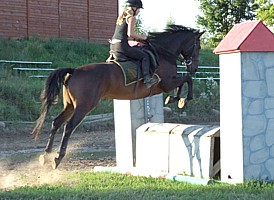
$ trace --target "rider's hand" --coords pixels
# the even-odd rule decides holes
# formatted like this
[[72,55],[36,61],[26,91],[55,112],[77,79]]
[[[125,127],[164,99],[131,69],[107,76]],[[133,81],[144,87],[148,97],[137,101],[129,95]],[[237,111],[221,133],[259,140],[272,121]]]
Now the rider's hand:
[[141,34],[140,36],[142,40],[146,40],[147,38],[147,36],[145,34]]

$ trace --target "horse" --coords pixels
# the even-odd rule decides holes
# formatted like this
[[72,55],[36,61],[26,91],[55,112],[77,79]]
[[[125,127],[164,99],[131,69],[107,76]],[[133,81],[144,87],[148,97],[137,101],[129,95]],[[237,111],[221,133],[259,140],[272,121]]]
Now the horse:
[[[193,98],[192,86],[193,84],[191,76],[177,76],[177,61],[184,62],[187,71],[192,75],[196,72],[198,68],[200,45],[200,38],[203,33],[198,30],[179,25],[170,25],[162,32],[151,32],[148,36],[148,40],[155,48],[158,55],[159,65],[155,72],[160,77],[161,81],[149,89],[147,89],[142,81],[138,81],[135,84],[125,85],[125,79],[121,69],[114,63],[99,63],[89,64],[75,68],[58,68],[51,72],[47,78],[43,89],[41,93],[41,113],[32,132],[36,140],[40,133],[48,112],[52,105],[57,102],[61,87],[63,92],[63,109],[59,115],[53,120],[48,141],[44,154],[39,157],[40,165],[44,165],[52,152],[54,137],[59,128],[65,123],[59,152],[52,162],[52,168],[56,169],[65,155],[69,139],[71,135],[84,118],[98,103],[102,99],[111,99],[130,100],[144,98],[153,95],[163,93],[167,93],[173,90],[177,89],[176,96],[168,96],[165,103],[176,102],[186,103]],[[187,97],[183,99],[182,88],[185,82],[188,84],[188,88]]]

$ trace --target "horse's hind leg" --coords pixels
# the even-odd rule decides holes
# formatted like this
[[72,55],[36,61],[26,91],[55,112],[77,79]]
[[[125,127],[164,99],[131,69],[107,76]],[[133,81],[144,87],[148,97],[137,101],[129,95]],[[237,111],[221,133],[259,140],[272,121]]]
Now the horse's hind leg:
[[73,106],[71,104],[67,104],[63,111],[53,120],[51,129],[50,134],[50,136],[47,145],[45,149],[45,154],[44,154],[39,157],[39,161],[41,165],[43,165],[49,160],[48,155],[48,154],[52,152],[53,143],[55,135],[62,124],[70,118],[74,110]]
[[74,113],[73,114],[73,115],[66,125],[64,129],[63,137],[62,137],[60,149],[58,156],[54,159],[54,161],[52,165],[53,169],[56,169],[65,155],[69,139],[71,135],[76,128],[90,110],[91,109],[89,109],[85,107],[78,108],[80,107],[76,108]]
[[65,123],[71,116],[74,110],[73,106],[70,104],[53,120],[51,129],[50,133],[50,137],[47,144],[45,151],[45,152],[50,153],[52,152],[52,148],[55,135],[63,123]]

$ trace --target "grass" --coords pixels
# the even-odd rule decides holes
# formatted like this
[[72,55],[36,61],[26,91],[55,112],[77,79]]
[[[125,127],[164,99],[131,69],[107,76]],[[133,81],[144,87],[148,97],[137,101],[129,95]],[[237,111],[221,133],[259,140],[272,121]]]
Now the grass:
[[102,62],[106,59],[108,55],[109,47],[107,44],[89,43],[85,41],[79,40],[76,41],[63,39],[49,39],[43,40],[37,37],[30,37],[19,40],[9,39],[0,39],[0,51],[1,59],[10,60],[40,61],[53,61],[53,68],[64,67],[74,67],[82,65],[89,63]]
[[[197,185],[184,182],[179,182],[161,178],[134,176],[123,174],[102,172],[82,171],[68,171],[62,172],[55,169],[53,172],[41,173],[33,173],[30,175],[22,173],[20,180],[24,182],[26,186],[22,186],[11,189],[0,189],[0,199],[40,199],[70,199],[74,200],[79,199],[101,199],[112,200],[116,199],[123,200],[127,200],[144,199],[148,200],[153,199],[157,200],[192,199],[206,200],[211,199],[222,199],[226,200],[237,199],[245,200],[256,199],[274,199],[274,184],[265,182],[254,181],[250,181],[240,184],[231,184],[216,182],[209,185]],[[99,159],[103,157],[114,157],[116,152],[99,152],[90,154],[90,152],[75,152],[67,155],[69,160],[74,158],[83,159]],[[38,153],[22,154],[11,155],[11,161],[18,161],[19,157],[21,164],[26,161],[37,157]],[[42,184],[37,181],[40,178],[54,179],[56,181],[50,181]],[[59,175],[56,179],[52,174]],[[45,177],[37,177],[38,175]],[[37,183],[33,185],[29,183]]]
[[[103,62],[108,57],[109,46],[95,43],[90,43],[83,41],[73,41],[62,39],[52,39],[44,40],[34,37],[19,40],[7,39],[0,39],[0,59],[7,60],[39,61],[53,61],[53,68],[66,67],[77,67],[88,63]],[[0,74],[0,120],[5,121],[33,121],[38,118],[40,106],[39,101],[40,93],[44,85],[44,79],[31,78],[27,77],[34,74],[27,73],[21,74],[16,73],[12,68],[18,66],[14,64],[0,64],[1,69]],[[94,114],[107,112],[104,108],[108,105],[110,106],[106,107],[111,109],[112,103],[102,101],[104,102],[101,107],[94,110]],[[58,107],[51,110],[54,110],[49,114],[55,117],[62,108],[61,99]],[[39,67],[37,66],[24,66],[27,67]]]
[[0,190],[0,199],[117,199],[121,200],[140,199],[196,199],[244,199],[248,200],[253,199],[273,199],[274,195],[273,192],[274,188],[273,184],[266,183],[260,184],[256,182],[248,182],[243,184],[231,185],[223,183],[214,184],[206,186],[195,185],[182,182],[176,182],[165,179],[161,179],[141,177],[136,177],[127,175],[108,173],[78,172],[74,172],[64,176],[61,183],[31,187],[27,186],[17,188],[13,190],[7,191]]

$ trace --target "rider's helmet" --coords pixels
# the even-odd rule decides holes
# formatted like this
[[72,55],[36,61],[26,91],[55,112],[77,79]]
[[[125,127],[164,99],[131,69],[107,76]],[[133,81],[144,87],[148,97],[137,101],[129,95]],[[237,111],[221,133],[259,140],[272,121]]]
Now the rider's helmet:
[[128,7],[132,7],[141,8],[143,9],[143,4],[141,0],[127,0],[126,4]]

